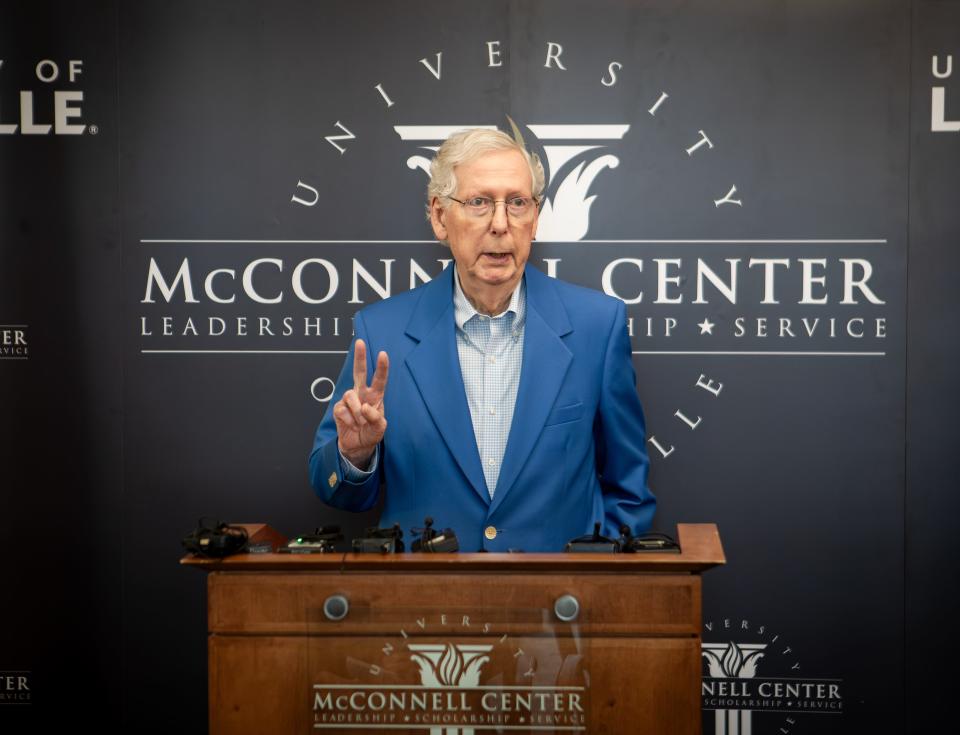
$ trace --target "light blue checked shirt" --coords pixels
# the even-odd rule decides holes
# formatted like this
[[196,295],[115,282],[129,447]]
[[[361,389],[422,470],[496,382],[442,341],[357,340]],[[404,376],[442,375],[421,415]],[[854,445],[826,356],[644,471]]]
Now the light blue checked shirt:
[[[454,314],[458,355],[475,437],[489,495],[493,499],[511,426],[520,380],[526,312],[525,283],[523,279],[513,293],[506,311],[493,317],[479,313],[464,295],[456,269],[454,275]],[[340,459],[343,478],[349,482],[359,484],[377,469],[378,447],[367,471],[359,470],[341,455]]]
[[492,318],[477,312],[466,297],[460,285],[458,273],[454,272],[454,304],[458,355],[478,450],[489,495],[493,498],[511,426],[520,379],[525,321],[525,283],[523,278],[513,293],[506,311]]

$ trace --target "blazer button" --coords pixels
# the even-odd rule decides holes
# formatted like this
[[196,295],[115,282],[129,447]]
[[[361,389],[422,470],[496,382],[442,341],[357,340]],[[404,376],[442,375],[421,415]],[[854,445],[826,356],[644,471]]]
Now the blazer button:
[[489,540],[495,539],[497,535],[497,529],[492,526],[488,526],[484,532],[485,537]]
[[331,488],[333,488],[337,483],[337,476],[335,472],[331,473],[331,474],[328,479],[328,483]]

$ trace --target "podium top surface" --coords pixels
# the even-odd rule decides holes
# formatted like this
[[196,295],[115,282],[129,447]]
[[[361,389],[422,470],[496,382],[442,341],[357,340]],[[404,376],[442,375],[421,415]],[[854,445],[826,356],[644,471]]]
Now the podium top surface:
[[[677,537],[682,553],[650,552],[635,554],[568,553],[443,553],[359,554],[351,552],[316,554],[286,554],[274,553],[240,554],[221,559],[211,559],[189,554],[180,559],[180,563],[210,572],[258,572],[262,571],[363,573],[367,572],[448,573],[496,572],[501,573],[538,571],[556,573],[577,572],[600,573],[610,572],[625,573],[657,572],[664,573],[696,573],[727,563],[716,524],[677,524]],[[247,525],[248,529],[261,526]]]

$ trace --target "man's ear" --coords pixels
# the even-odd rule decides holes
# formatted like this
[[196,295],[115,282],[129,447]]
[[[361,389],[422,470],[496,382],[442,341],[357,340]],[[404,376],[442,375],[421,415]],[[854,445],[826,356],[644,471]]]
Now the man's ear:
[[440,241],[445,241],[447,238],[447,230],[445,224],[446,210],[441,206],[439,198],[434,197],[430,206],[430,219],[432,228],[436,238]]

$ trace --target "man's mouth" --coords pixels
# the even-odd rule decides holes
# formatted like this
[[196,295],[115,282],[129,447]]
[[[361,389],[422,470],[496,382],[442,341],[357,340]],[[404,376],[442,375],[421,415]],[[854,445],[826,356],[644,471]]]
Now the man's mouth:
[[510,258],[510,254],[506,252],[485,252],[484,255],[489,258],[501,262],[505,261]]

